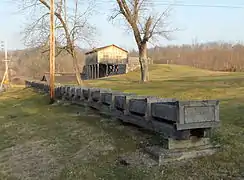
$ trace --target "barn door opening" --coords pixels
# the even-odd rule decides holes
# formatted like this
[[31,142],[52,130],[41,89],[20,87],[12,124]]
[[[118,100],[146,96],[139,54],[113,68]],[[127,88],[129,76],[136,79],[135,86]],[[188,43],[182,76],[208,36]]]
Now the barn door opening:
[[106,77],[106,72],[107,64],[99,64],[99,77],[101,77],[99,78]]

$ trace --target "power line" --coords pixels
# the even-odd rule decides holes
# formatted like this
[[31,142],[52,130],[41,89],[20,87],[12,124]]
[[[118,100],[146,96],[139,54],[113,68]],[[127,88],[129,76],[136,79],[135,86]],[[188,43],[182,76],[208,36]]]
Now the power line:
[[[167,1],[155,1],[153,2],[146,2],[145,5],[149,5],[164,6],[170,6],[187,7],[192,7],[209,8],[219,8],[236,9],[244,9],[244,5],[219,5],[215,4],[217,5],[203,4],[192,4],[182,3],[184,2],[180,3],[174,3]],[[109,0],[104,0],[97,2],[101,4],[108,3],[116,3],[116,2]]]
[[244,7],[244,6],[239,6],[223,5],[210,5],[204,4],[206,5],[202,4],[184,4],[176,3],[170,4],[162,3],[160,4],[156,4],[158,5],[162,5],[166,6],[166,5],[170,6],[174,6],[187,7],[187,6],[190,7],[195,7],[210,8],[221,8],[236,9],[243,9]]

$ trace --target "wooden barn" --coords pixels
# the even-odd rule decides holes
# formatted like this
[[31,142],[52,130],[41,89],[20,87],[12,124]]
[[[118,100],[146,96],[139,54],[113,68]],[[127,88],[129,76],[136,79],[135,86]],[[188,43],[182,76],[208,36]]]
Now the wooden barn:
[[124,49],[113,44],[111,45],[110,45],[94,49],[86,53],[85,54],[85,64],[83,72],[84,72],[86,79],[94,79],[111,75],[119,74],[123,74],[126,73],[126,65],[128,62],[128,51]]

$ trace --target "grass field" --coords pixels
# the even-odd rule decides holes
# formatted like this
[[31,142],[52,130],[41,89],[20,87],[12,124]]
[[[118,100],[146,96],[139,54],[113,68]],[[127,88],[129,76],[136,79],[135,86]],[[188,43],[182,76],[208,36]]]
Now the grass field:
[[[175,97],[179,99],[220,99],[220,116],[222,125],[214,138],[222,145],[220,152],[210,157],[206,157],[190,161],[185,164],[179,163],[159,168],[150,166],[153,162],[146,156],[142,156],[138,151],[138,144],[142,141],[150,141],[155,137],[137,130],[133,127],[123,126],[119,122],[98,116],[93,111],[79,107],[59,105],[48,105],[48,98],[43,95],[37,94],[31,90],[19,88],[14,88],[0,96],[0,179],[92,179],[143,179],[147,180],[156,179],[244,179],[244,73],[228,73],[214,72],[179,66],[156,65],[150,68],[150,76],[152,81],[145,84],[138,84],[139,72],[133,72],[125,75],[93,81],[87,81],[88,85],[92,86],[110,88],[116,90],[148,95],[155,95],[165,97]],[[132,159],[131,165],[125,166],[117,162],[121,155]],[[80,114],[76,115],[79,110]]]

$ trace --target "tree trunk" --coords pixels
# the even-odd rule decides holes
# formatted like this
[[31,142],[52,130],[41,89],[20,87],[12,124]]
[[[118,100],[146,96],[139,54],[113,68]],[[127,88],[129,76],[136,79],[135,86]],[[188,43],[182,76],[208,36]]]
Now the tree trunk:
[[75,72],[77,84],[80,85],[84,84],[83,83],[83,82],[81,78],[81,73],[80,72],[76,70]]
[[140,64],[141,76],[141,82],[145,82],[149,81],[149,78],[148,73],[149,75],[148,67],[147,52],[147,45],[146,43],[142,43],[139,48],[139,60]]
[[84,84],[83,83],[83,80],[81,78],[81,73],[79,69],[77,57],[75,52],[73,50],[72,54],[73,64],[75,72],[77,84],[80,85]]

